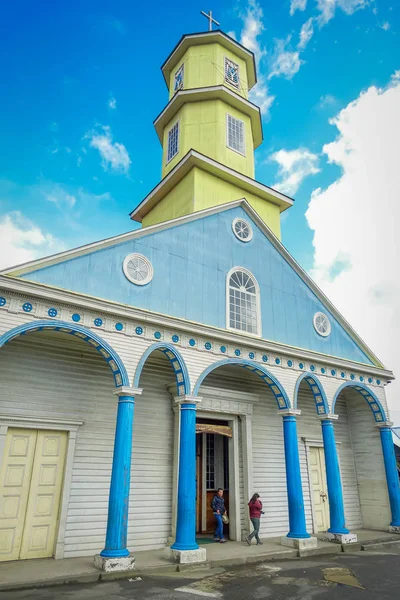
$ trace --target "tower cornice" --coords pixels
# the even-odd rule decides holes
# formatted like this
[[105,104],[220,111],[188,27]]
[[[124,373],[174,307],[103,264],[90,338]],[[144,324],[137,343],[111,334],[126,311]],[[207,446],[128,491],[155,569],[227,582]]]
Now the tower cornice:
[[161,113],[157,117],[154,121],[154,125],[159,139],[162,144],[164,129],[169,122],[173,119],[176,114],[185,103],[189,103],[219,99],[245,114],[250,118],[255,149],[263,142],[263,134],[260,109],[254,104],[224,85],[218,85],[199,88],[183,89],[178,91],[168,103]]
[[190,46],[218,43],[222,46],[233,51],[234,53],[245,61],[247,66],[248,87],[249,91],[257,82],[256,67],[254,53],[243,46],[238,42],[220,30],[189,34],[184,34],[178,43],[167,58],[161,68],[168,90],[170,85],[169,82],[171,72]]

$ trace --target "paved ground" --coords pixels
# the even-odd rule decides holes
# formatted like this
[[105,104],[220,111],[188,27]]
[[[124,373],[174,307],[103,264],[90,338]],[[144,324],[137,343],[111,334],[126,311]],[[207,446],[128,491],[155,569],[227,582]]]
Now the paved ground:
[[0,593],[0,600],[125,600],[195,600],[200,597],[207,597],[231,600],[313,600],[317,598],[323,600],[341,600],[362,598],[364,600],[394,600],[400,597],[400,581],[399,554],[363,552],[337,555],[324,558],[319,557],[272,563],[265,563],[256,566],[246,565],[231,569],[222,568],[206,571],[175,573],[158,577],[147,577],[142,580],[122,580],[83,585],[67,585],[40,589]]

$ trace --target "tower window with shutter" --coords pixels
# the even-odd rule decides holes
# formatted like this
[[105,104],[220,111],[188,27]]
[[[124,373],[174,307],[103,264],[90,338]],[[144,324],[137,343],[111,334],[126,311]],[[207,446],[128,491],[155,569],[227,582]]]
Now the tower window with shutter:
[[228,58],[225,58],[225,81],[234,87],[239,88],[239,66]]
[[245,156],[245,141],[244,122],[231,116],[232,115],[227,114],[227,146],[231,149]]

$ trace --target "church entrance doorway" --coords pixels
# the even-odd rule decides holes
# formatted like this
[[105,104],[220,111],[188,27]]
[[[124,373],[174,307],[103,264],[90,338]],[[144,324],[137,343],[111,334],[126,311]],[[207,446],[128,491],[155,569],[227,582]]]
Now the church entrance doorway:
[[310,447],[309,452],[309,457],[311,481],[311,488],[313,501],[314,517],[314,533],[323,532],[327,531],[329,524],[329,506],[327,490],[324,447]]
[[[230,466],[230,457],[233,453],[230,447],[233,443],[232,434],[232,428],[228,421],[199,418],[196,421],[196,480],[197,489],[196,512],[196,527],[197,533],[206,534],[212,534],[215,529],[215,520],[211,504],[213,498],[219,488],[223,488],[225,504],[229,516],[230,514],[229,508],[230,502]],[[227,538],[229,537],[229,525],[224,525],[224,532]]]

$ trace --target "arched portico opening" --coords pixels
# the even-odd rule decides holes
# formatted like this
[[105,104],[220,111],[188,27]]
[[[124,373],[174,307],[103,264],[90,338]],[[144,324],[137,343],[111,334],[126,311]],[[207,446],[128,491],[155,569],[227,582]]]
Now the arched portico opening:
[[173,345],[160,342],[153,344],[148,348],[146,350],[140,360],[136,369],[134,379],[134,387],[139,387],[140,378],[146,362],[153,353],[157,351],[161,352],[168,360],[174,371],[178,396],[190,393],[191,388],[189,374],[184,360],[180,353]]
[[[127,371],[117,352],[99,336],[81,326],[57,321],[35,321],[8,331],[0,337],[0,378],[1,432],[4,436],[4,451],[2,459],[12,465],[14,444],[19,445],[25,458],[23,473],[28,479],[21,482],[21,497],[17,506],[23,508],[14,521],[22,534],[20,547],[10,547],[11,559],[53,556],[60,559],[73,553],[90,555],[103,547],[104,539],[103,533],[107,518],[107,506],[117,409],[117,401],[112,389],[119,391],[129,384]],[[48,512],[48,520],[45,524],[50,535],[36,542],[37,550],[29,546],[29,529],[36,526],[32,512],[38,495],[41,499],[43,512]],[[48,483],[54,481],[51,497],[42,497],[40,487],[35,487],[41,467],[46,461],[47,454],[52,457],[55,467],[46,471]],[[92,530],[76,528],[76,523],[85,523],[88,510],[92,516]],[[30,492],[25,499],[23,493],[25,489]]]
[[391,521],[390,506],[387,489],[387,482],[379,429],[376,425],[387,422],[385,410],[374,391],[364,384],[347,382],[338,388],[332,402],[332,413],[338,415],[337,425],[342,425],[342,435],[337,434],[337,440],[340,444],[339,451],[343,485],[343,492],[347,526],[354,529],[361,527],[376,529],[385,529]]

